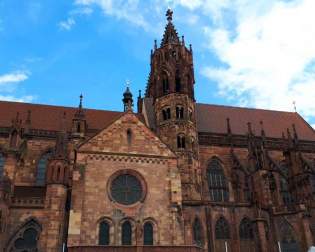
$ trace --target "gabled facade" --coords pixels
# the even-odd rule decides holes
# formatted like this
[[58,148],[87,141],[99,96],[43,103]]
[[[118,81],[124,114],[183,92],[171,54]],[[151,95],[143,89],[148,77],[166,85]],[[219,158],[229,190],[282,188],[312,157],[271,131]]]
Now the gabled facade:
[[73,108],[10,102],[0,102],[0,251],[40,251],[44,252],[71,251],[174,251],[178,252],[199,251],[237,252],[250,251],[277,252],[306,251],[315,241],[315,132],[298,113],[232,107],[197,103],[194,94],[194,72],[192,47],[185,44],[184,37],[180,39],[172,21],[172,11],[168,10],[166,27],[160,46],[156,42],[150,58],[151,68],[144,98],[140,93],[137,101],[138,113],[133,112],[133,97],[128,87],[123,96],[123,112],[88,109],[84,108],[82,95],[78,108]]

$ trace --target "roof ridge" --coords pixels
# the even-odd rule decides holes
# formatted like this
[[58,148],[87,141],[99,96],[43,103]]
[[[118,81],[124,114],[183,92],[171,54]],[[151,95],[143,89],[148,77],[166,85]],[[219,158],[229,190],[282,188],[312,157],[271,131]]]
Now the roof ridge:
[[[57,108],[72,109],[77,109],[77,107],[66,106],[58,105],[45,104],[37,103],[22,102],[12,101],[6,101],[0,100],[0,103],[16,104],[25,105],[39,106],[44,107],[53,107]],[[107,110],[102,109],[88,108],[83,107],[83,110],[87,110],[92,111],[90,110],[97,111],[105,111],[112,112],[123,113],[123,111]]]
[[286,113],[295,114],[295,112],[279,110],[269,109],[256,108],[235,106],[231,105],[214,104],[200,103],[196,103],[196,105],[200,105],[213,106],[219,107],[234,108],[248,110],[257,110],[269,112],[277,112]]

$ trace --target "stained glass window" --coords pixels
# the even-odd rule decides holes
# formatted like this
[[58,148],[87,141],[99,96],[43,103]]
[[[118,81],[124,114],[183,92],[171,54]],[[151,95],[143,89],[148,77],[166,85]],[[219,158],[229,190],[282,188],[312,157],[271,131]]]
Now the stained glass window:
[[130,222],[129,221],[125,221],[122,226],[122,232],[121,236],[122,242],[121,240],[122,245],[132,245],[132,227]]
[[202,226],[200,220],[197,218],[196,218],[193,224],[193,235],[194,241],[196,245],[201,246],[203,245]]
[[2,177],[4,172],[4,164],[5,160],[3,154],[0,153],[0,177]]
[[225,218],[221,217],[222,218],[219,218],[216,224],[215,229],[215,233],[216,239],[230,239],[230,234],[229,225]]
[[124,175],[120,175],[113,180],[111,186],[111,195],[113,199],[119,203],[123,204],[128,205],[135,203],[141,199],[143,191],[142,190],[141,182],[134,176],[129,174],[122,174]]
[[48,160],[52,154],[51,152],[48,152],[41,156],[41,157],[39,161],[38,160],[37,168],[36,181],[36,185],[41,186],[45,185],[46,175],[47,163],[48,165]]
[[240,239],[252,240],[254,237],[253,233],[253,229],[251,220],[247,218],[243,218],[240,224],[239,229],[239,233]]
[[210,197],[212,201],[222,202],[223,201],[228,201],[229,197],[228,183],[227,182],[221,165],[218,159],[214,158],[210,161],[207,171],[207,176],[209,191]]
[[144,245],[153,245],[153,226],[150,222],[146,222],[144,225],[144,232],[143,230],[144,238]]
[[102,221],[99,226],[99,245],[109,245],[110,243],[110,228],[109,224],[105,221]]

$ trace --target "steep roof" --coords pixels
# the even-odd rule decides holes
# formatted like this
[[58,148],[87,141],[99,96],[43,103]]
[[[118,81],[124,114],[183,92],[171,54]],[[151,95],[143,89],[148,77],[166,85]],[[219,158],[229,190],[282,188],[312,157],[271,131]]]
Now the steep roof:
[[[70,130],[71,128],[72,120],[74,116],[77,111],[77,108],[71,107],[54,106],[46,105],[34,104],[26,103],[12,102],[0,101],[0,127],[7,127],[11,126],[11,121],[16,117],[16,113],[19,112],[19,117],[24,123],[26,119],[28,111],[29,109],[31,112],[31,128],[37,129],[48,130],[60,130],[60,121],[64,112],[66,113],[66,119],[67,129]],[[87,109],[83,109],[88,126],[89,129],[101,129],[111,122],[123,112],[103,110]]]
[[262,121],[265,132],[267,137],[282,138],[282,132],[286,132],[288,127],[292,131],[292,126],[294,123],[299,139],[315,141],[315,131],[311,127],[298,113],[268,110],[248,108],[244,108],[218,105],[202,104],[197,104],[197,127],[199,132],[222,133],[227,133],[227,118],[230,119],[231,130],[233,134],[245,135],[248,131],[248,127],[247,123],[250,122],[253,130],[257,135],[260,135],[261,129],[260,121]]

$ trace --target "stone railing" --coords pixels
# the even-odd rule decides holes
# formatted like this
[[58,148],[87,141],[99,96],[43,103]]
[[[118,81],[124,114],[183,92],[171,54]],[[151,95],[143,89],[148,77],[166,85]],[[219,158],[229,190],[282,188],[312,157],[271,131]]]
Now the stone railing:
[[73,247],[69,247],[67,252],[202,252],[203,250],[204,249],[194,246],[77,246]]

